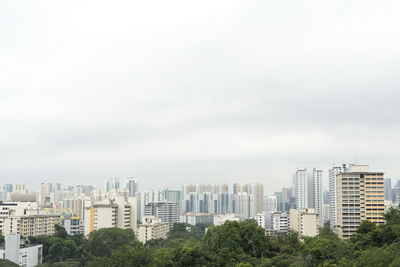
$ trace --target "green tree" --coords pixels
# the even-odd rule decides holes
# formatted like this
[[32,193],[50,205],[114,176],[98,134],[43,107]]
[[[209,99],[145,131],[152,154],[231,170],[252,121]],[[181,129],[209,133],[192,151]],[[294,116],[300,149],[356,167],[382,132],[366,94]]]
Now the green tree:
[[55,236],[61,238],[65,239],[66,238],[68,237],[68,234],[64,227],[60,225],[56,224],[55,225]]
[[4,241],[4,236],[0,230],[0,243],[1,245]]
[[9,260],[4,259],[0,259],[0,267],[19,267],[19,265]]
[[384,217],[386,221],[386,225],[400,225],[400,205],[397,207],[391,207],[384,215]]
[[133,246],[139,242],[135,240],[135,236],[132,229],[106,228],[101,229],[97,230],[90,233],[86,246],[87,252],[91,255],[99,257],[110,257],[113,251],[116,250],[125,245],[131,245]]
[[151,256],[148,250],[142,246],[138,245],[139,246],[133,247],[128,245],[124,245],[117,250],[114,250],[111,257],[112,261],[119,266],[123,267],[134,266],[144,266],[148,265],[151,261]]
[[376,230],[376,223],[368,220],[363,220],[358,228],[356,232],[360,234],[367,234]]
[[153,258],[152,265],[155,266],[166,267],[170,267],[174,266],[174,256],[175,254],[174,249],[164,248],[160,248],[153,253],[152,258]]

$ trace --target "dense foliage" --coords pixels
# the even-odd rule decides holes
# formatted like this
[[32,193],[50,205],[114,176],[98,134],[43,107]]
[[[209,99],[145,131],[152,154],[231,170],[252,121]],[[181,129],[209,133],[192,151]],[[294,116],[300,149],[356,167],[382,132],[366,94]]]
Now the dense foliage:
[[179,266],[238,266],[245,267],[256,266],[265,267],[270,266],[283,267],[290,266],[294,267],[319,266],[323,267],[336,266],[400,266],[400,209],[392,208],[385,216],[387,223],[378,227],[374,223],[367,221],[362,222],[355,236],[349,240],[344,241],[339,239],[327,226],[321,229],[319,236],[315,237],[301,237],[294,232],[276,237],[266,237],[263,230],[253,219],[243,222],[227,222],[221,226],[211,226],[204,235],[205,225],[192,226],[185,224],[175,224],[168,235],[167,239],[152,240],[144,244],[137,241],[131,229],[106,228],[92,232],[87,239],[81,236],[69,236],[62,227],[57,227],[57,233],[53,236],[30,237],[30,242],[43,244],[43,248],[45,263],[41,266],[162,266],[166,267]]

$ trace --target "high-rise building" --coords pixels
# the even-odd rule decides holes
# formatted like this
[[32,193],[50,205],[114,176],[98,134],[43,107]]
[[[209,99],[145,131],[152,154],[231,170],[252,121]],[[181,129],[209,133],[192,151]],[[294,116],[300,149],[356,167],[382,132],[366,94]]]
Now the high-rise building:
[[[61,184],[59,183],[41,183],[41,187],[40,202],[42,206],[47,206],[51,204],[56,202],[56,193],[58,193],[58,196],[61,189]],[[60,200],[58,197],[57,200]]]
[[113,191],[117,191],[120,187],[120,183],[118,178],[114,177],[110,179],[105,181],[105,191],[108,192]]
[[306,169],[308,168],[300,168],[294,173],[296,184],[295,188],[296,198],[296,203],[297,209],[302,208],[311,208],[315,210],[315,212],[319,214],[320,221],[319,223],[321,227],[323,225],[322,210],[322,170],[314,168]]
[[138,192],[139,192],[139,187],[138,180],[134,178],[126,178],[125,182],[125,186],[127,190],[128,188],[128,196],[131,197],[136,197]]
[[85,207],[84,224],[84,232],[86,236],[91,232],[98,229],[105,228],[115,227],[124,229],[131,228],[135,231],[137,226],[137,211],[136,207],[137,203],[135,197],[116,197],[112,199],[106,199],[98,203],[94,203],[87,207]]
[[348,166],[347,164],[343,164],[341,165],[333,166],[329,171],[329,215],[330,227],[332,231],[337,232],[337,209],[336,190],[336,178],[337,174],[344,172],[348,170]]
[[387,200],[392,200],[392,192],[391,194],[392,189],[391,182],[391,178],[385,178],[384,181],[384,199]]
[[172,228],[173,224],[175,223],[179,223],[180,221],[180,213],[179,208],[177,203],[166,201],[161,201],[157,202],[151,202],[145,206],[145,216],[153,216],[162,220],[162,222],[168,222],[171,228]]
[[337,174],[336,179],[337,215],[337,223],[339,227],[339,237],[345,239],[350,238],[356,231],[358,227],[363,220],[369,220],[378,224],[384,224],[385,222],[383,215],[384,211],[384,172],[369,172],[369,165],[350,165],[348,170]]
[[276,195],[266,195],[268,196],[264,196],[265,203],[264,206],[266,212],[274,212],[278,211],[278,199]]
[[255,200],[254,199],[254,195],[246,193],[247,192],[244,192],[234,195],[235,207],[235,213],[241,220],[245,220],[250,218],[254,218],[256,214],[255,206],[254,204]]
[[21,215],[15,210],[10,210],[9,216],[5,217],[3,220],[3,234],[17,234],[27,238],[28,236],[51,235],[55,234],[55,225],[60,223],[60,215],[52,214],[37,214],[39,213],[33,214],[34,213]]

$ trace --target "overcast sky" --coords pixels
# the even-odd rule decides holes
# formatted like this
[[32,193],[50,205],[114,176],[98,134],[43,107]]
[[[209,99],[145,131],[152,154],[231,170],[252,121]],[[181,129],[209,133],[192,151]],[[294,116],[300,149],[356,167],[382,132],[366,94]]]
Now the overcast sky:
[[358,162],[371,165],[372,170],[385,171],[387,177],[400,178],[400,1],[231,1],[9,1],[0,2],[0,183],[25,183],[36,187],[41,182],[103,185],[105,179],[113,176],[138,178],[143,188],[206,182],[264,182],[266,192],[272,192],[289,185],[296,167],[313,166],[326,170],[334,163]]

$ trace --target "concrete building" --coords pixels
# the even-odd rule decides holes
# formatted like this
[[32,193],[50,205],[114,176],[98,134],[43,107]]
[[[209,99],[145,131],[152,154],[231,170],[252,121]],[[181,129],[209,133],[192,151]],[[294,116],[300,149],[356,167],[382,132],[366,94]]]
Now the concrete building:
[[125,186],[128,191],[128,196],[131,197],[137,197],[137,193],[139,192],[139,184],[137,179],[133,178],[126,178],[125,181]]
[[330,224],[330,205],[328,204],[324,204],[323,207],[322,211],[323,221],[324,225],[329,222]]
[[318,235],[319,231],[319,217],[318,213],[315,212],[315,209],[291,209],[290,212],[290,230],[296,231],[297,232],[302,236],[308,236],[312,237]]
[[26,214],[26,210],[38,209],[36,202],[4,202],[0,201],[0,231],[4,230],[3,229],[3,224],[4,218],[8,217],[10,213],[10,210],[14,210],[16,212],[13,214],[22,215]]
[[71,213],[82,219],[84,218],[85,205],[85,201],[90,201],[90,198],[86,196],[82,193],[82,195],[78,196],[74,196],[68,197],[63,200],[63,208],[68,210]]
[[83,221],[79,218],[81,217],[71,216],[70,214],[66,214],[62,217],[61,218],[61,223],[64,227],[66,231],[69,235],[74,235],[83,234],[84,232],[84,228]]
[[278,211],[278,199],[276,195],[266,195],[268,196],[264,196],[264,211],[269,212],[274,212]]
[[20,215],[14,210],[10,210],[9,216],[3,219],[3,234],[16,234],[20,235],[24,237],[32,236],[47,235],[51,235],[55,233],[55,225],[60,223],[60,215],[52,214],[38,214],[38,211],[27,212],[27,215]]
[[276,230],[280,233],[288,233],[289,227],[289,222],[290,218],[288,213],[286,212],[275,212],[271,214],[271,221],[272,229]]
[[158,202],[152,202],[146,205],[145,208],[145,216],[153,216],[162,220],[162,222],[168,222],[171,228],[172,228],[174,223],[179,223],[180,221],[180,210],[178,204],[178,203],[171,202],[167,201],[160,201]]
[[[262,213],[259,213],[255,215],[254,219],[260,227],[264,228],[265,229],[270,229],[271,227],[271,212],[266,212]],[[270,217],[269,219],[268,221],[268,217]]]
[[337,175],[348,170],[348,166],[347,164],[343,164],[341,165],[333,166],[329,171],[329,215],[330,227],[332,231],[337,232],[338,228],[337,227],[337,194],[336,190],[337,186]]
[[384,199],[387,200],[392,200],[392,193],[391,178],[384,178]]
[[350,165],[348,171],[337,174],[337,185],[336,189],[337,199],[337,223],[339,227],[339,237],[345,239],[349,238],[353,235],[360,224],[362,220],[369,220],[378,224],[384,224],[385,222],[383,215],[385,210],[384,203],[384,172],[369,172],[369,165]]
[[116,197],[112,199],[107,199],[97,203],[92,204],[88,207],[85,207],[84,230],[84,234],[87,235],[91,232],[95,230],[103,228],[116,227],[123,229],[131,228],[135,231],[136,230],[137,222],[136,197],[130,197],[126,198],[124,197]]
[[105,192],[116,191],[120,188],[120,183],[119,178],[113,177],[108,180],[105,181]]
[[235,195],[234,194],[235,208],[235,214],[242,220],[244,220],[252,218],[256,215],[256,211],[254,203],[255,199],[253,194],[249,194],[246,192],[241,192]]
[[42,245],[31,245],[27,246],[23,244],[21,244],[20,235],[16,234],[9,234],[5,236],[5,244],[4,248],[0,247],[0,258],[9,260],[23,267],[32,267],[38,265],[42,263]]
[[213,222],[213,217],[215,217],[211,214],[195,213],[187,213],[182,215],[181,214],[181,218],[180,222],[189,224],[193,225],[202,224],[212,224]]
[[221,225],[228,221],[235,221],[239,222],[240,220],[241,219],[234,215],[236,214],[218,214],[213,216],[213,224],[217,226],[220,225]]
[[322,170],[314,168],[306,169],[308,168],[298,168],[294,175],[295,179],[295,185],[296,203],[297,209],[302,208],[311,208],[315,210],[319,215],[320,220],[319,225],[321,226],[323,225],[322,210]]
[[160,218],[156,218],[153,216],[144,216],[142,224],[139,224],[137,230],[137,238],[140,242],[145,243],[150,240],[153,239],[158,239],[160,238],[165,239],[169,230],[169,223],[165,222],[162,222]]

